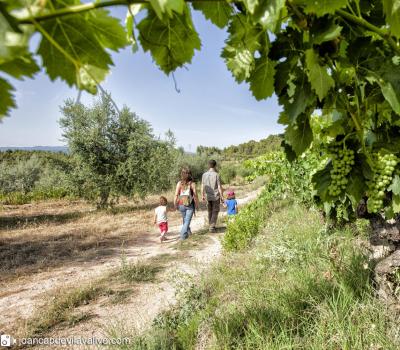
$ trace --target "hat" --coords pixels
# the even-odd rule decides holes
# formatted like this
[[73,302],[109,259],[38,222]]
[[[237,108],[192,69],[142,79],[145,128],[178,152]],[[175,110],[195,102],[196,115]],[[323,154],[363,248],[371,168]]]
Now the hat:
[[235,196],[235,195],[234,191],[228,191],[227,194],[227,196],[232,197],[230,196]]

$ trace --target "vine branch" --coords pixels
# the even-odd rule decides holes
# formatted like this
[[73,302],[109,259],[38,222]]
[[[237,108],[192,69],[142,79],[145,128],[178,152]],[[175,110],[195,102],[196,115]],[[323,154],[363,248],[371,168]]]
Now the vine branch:
[[394,50],[395,51],[400,54],[400,48],[391,36],[389,31],[380,28],[372,24],[363,18],[354,15],[347,12],[347,11],[342,10],[338,9],[340,10],[336,10],[336,14],[360,26],[372,31],[376,33],[385,40],[389,43],[389,44]]
[[[64,8],[58,9],[49,13],[44,14],[35,16],[29,16],[25,18],[21,18],[17,20],[17,24],[33,24],[34,21],[39,22],[69,15],[78,14],[101,8],[116,6],[128,6],[134,4],[146,4],[151,2],[148,0],[106,0],[108,1],[97,2],[97,1],[90,3],[71,6]],[[219,2],[225,0],[185,0],[185,2]]]

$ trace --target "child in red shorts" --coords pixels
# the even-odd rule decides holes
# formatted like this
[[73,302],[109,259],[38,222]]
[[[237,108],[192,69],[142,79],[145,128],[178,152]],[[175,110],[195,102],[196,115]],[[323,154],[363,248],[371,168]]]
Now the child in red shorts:
[[160,196],[160,205],[155,209],[154,224],[158,225],[161,234],[160,237],[160,242],[166,240],[166,235],[168,231],[168,227],[167,206],[167,200],[164,196]]

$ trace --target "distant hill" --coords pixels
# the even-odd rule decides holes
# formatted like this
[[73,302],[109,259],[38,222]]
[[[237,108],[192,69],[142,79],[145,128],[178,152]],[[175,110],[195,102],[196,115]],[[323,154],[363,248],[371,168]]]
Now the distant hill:
[[31,147],[0,147],[0,152],[4,152],[9,150],[16,151],[14,150],[31,151],[42,151],[60,153],[60,152],[64,153],[68,153],[68,147],[66,146],[33,146]]
[[226,159],[246,159],[255,157],[272,151],[276,151],[281,149],[281,144],[283,140],[283,135],[269,135],[268,137],[259,141],[250,140],[250,141],[237,145],[228,146],[223,149],[220,149],[216,147],[198,146],[196,152],[198,154],[210,156],[213,155],[219,155]]

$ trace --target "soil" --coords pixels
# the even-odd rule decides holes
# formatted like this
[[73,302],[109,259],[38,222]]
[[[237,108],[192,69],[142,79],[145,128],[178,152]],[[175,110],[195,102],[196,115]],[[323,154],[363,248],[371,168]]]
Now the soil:
[[[127,262],[148,261],[157,258],[167,261],[154,282],[143,282],[134,284],[126,299],[119,303],[110,303],[107,295],[80,307],[76,311],[89,316],[74,325],[55,327],[46,337],[102,337],[109,336],[114,332],[130,335],[145,330],[160,312],[168,308],[176,302],[177,284],[183,276],[197,276],[212,262],[216,260],[221,253],[220,239],[224,231],[223,227],[216,233],[204,233],[207,212],[201,209],[193,219],[191,225],[193,236],[184,242],[185,246],[179,241],[179,226],[170,227],[168,241],[160,243],[156,230],[146,231],[135,235],[135,238],[122,247],[113,247],[114,251],[112,255],[100,255],[93,259],[58,266],[26,275],[3,284],[0,293],[0,330],[4,333],[19,336],[26,335],[26,323],[34,315],[40,314],[42,308],[48,301],[50,296],[58,291],[71,289],[107,275],[111,271],[121,266],[121,256],[123,255]],[[239,206],[256,198],[260,190],[248,193],[244,198],[238,198]],[[200,240],[195,239],[201,232],[204,237]],[[50,345],[45,349],[52,349]]]

